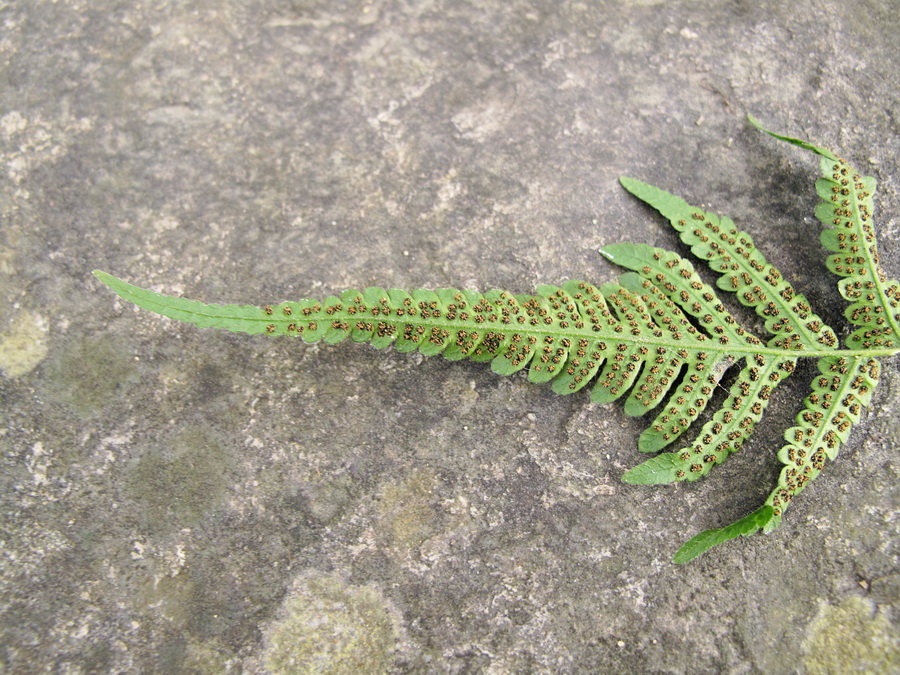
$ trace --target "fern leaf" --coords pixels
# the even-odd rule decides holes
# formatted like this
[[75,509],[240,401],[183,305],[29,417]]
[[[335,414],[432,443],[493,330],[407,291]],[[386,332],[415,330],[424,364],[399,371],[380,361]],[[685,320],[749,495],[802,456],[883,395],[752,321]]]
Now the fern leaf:
[[710,421],[706,423],[692,444],[677,451],[663,453],[633,468],[624,475],[623,481],[634,484],[660,484],[681,481],[694,481],[705,476],[715,466],[724,462],[727,457],[740,450],[744,442],[749,438],[768,405],[772,393],[777,385],[793,372],[795,362],[794,358],[767,359],[761,355],[746,358],[746,364],[729,390],[728,397]]
[[847,347],[883,347],[892,348],[900,346],[900,283],[896,280],[888,280],[880,266],[873,220],[876,182],[873,177],[863,176],[846,161],[828,150],[797,139],[776,134],[763,127],[759,121],[750,116],[751,123],[769,135],[811,151],[821,156],[820,166],[823,177],[816,181],[817,192],[822,202],[816,207],[816,216],[828,228],[821,232],[821,244],[835,255],[828,256],[826,263],[829,270],[843,278],[839,283],[840,294],[852,304],[845,310],[845,316],[850,323],[859,327],[846,340]]
[[[725,370],[742,357],[765,361],[758,353],[759,340],[741,328],[719,302],[714,290],[701,282],[688,262],[671,253],[650,247],[619,244],[605,251],[608,257],[649,264],[690,283],[687,300],[667,298],[667,292],[639,274],[627,273],[598,289],[586,283],[574,281],[558,286],[540,286],[535,296],[517,296],[501,291],[415,290],[411,295],[399,290],[367,289],[363,292],[350,290],[322,301],[304,300],[263,307],[207,305],[138,288],[100,271],[96,276],[125,299],[162,315],[195,324],[242,332],[300,336],[304,341],[336,343],[348,338],[383,348],[392,344],[399,350],[488,362],[497,374],[509,375],[527,367],[530,382],[550,382],[555,393],[570,394],[593,382],[592,401],[599,403],[614,401],[630,391],[624,406],[627,414],[637,417],[658,406],[668,394],[674,393],[638,441],[643,452],[656,452],[680,437],[703,412]],[[740,427],[746,435],[753,428],[733,413],[724,417],[720,432],[710,427],[706,434],[720,451],[705,462],[718,463],[741,445],[733,428]],[[733,398],[734,410],[755,407],[748,391]],[[704,330],[697,330],[678,305],[697,315]]]
[[605,284],[602,291],[584,282],[571,281],[561,286],[540,286],[534,296],[518,296],[499,290],[482,293],[450,289],[405,291],[369,288],[364,291],[349,290],[321,301],[309,299],[262,307],[206,304],[165,295],[132,285],[98,270],[95,275],[124,299],[161,315],[202,326],[240,332],[298,336],[307,342],[339,343],[348,337],[357,342],[370,342],[379,349],[392,345],[400,352],[417,350],[426,355],[442,354],[449,359],[469,358],[490,364],[495,373],[509,375],[528,366],[530,382],[551,382],[556,393],[569,394],[593,382],[592,400],[603,403],[622,397],[637,379],[639,384],[626,401],[626,411],[639,415],[654,407],[677,382],[683,364],[688,366],[686,379],[725,358],[734,359],[690,323],[679,310],[654,287],[629,272],[617,284]]
[[[822,201],[816,208],[817,218],[828,227],[820,236],[824,248],[838,255],[828,256],[827,268],[842,278],[838,285],[841,295],[852,303],[845,311],[846,319],[858,327],[846,340],[847,347],[872,351],[868,354],[837,354],[821,357],[818,362],[819,375],[812,382],[812,391],[804,401],[804,410],[796,416],[797,425],[785,431],[786,444],[777,454],[784,465],[777,484],[762,508],[727,527],[701,533],[685,544],[675,556],[675,562],[686,562],[726,539],[762,529],[766,534],[777,527],[790,501],[818,476],[827,459],[835,460],[841,443],[846,442],[853,425],[859,421],[862,410],[868,405],[878,380],[880,368],[874,350],[884,354],[900,346],[900,284],[895,280],[888,280],[879,265],[873,221],[875,181],[872,177],[863,177],[844,160],[829,150],[798,139],[772,132],[751,116],[747,116],[752,124],[769,135],[820,155],[823,178],[816,181],[817,192]],[[649,469],[636,475],[653,477]]]
[[[792,499],[820,474],[826,459],[835,459],[841,442],[846,442],[851,426],[859,421],[862,409],[868,405],[879,376],[879,365],[875,359],[866,357],[827,356],[819,360],[820,375],[812,383],[813,392],[804,400],[804,409],[796,418],[798,425],[785,432],[785,438],[789,443],[779,451],[778,457],[785,465],[780,474],[778,484],[761,508],[726,527],[703,531],[685,543],[674,556],[673,561],[677,563],[688,562],[716,545],[739,536],[748,536],[760,530],[767,534],[779,526],[784,511]],[[649,478],[649,469],[644,469]]]
[[773,518],[765,527],[767,533],[780,524],[782,514],[792,499],[803,490],[810,481],[816,478],[824,467],[826,459],[835,460],[840,444],[847,441],[852,426],[858,422],[862,411],[869,403],[879,377],[879,365],[876,359],[864,356],[830,356],[818,360],[820,375],[812,381],[812,391],[804,401],[804,410],[796,416],[797,425],[785,431],[785,439],[789,443],[778,452],[778,457],[785,466],[781,472],[777,486],[765,503],[773,507]]
[[846,442],[851,426],[859,421],[862,409],[868,405],[879,376],[879,366],[876,359],[863,356],[834,356],[820,358],[818,364],[820,375],[812,381],[813,392],[804,400],[804,409],[796,418],[798,425],[785,432],[785,438],[789,443],[778,452],[778,457],[785,465],[780,474],[778,484],[763,505],[751,514],[727,526],[702,532],[683,544],[672,560],[677,563],[688,562],[716,545],[739,536],[749,536],[760,530],[767,534],[779,526],[784,511],[792,499],[820,474],[826,459],[835,459],[841,442]]
[[806,298],[794,290],[777,268],[767,262],[748,233],[738,230],[730,219],[706,212],[661,189],[631,178],[621,177],[620,181],[625,189],[660,212],[680,234],[680,238],[698,258],[705,260],[713,271],[721,275],[717,282],[719,289],[735,293],[741,303],[754,309],[765,321],[766,330],[774,336],[767,345],[778,348],[801,350],[805,349],[838,346],[834,331],[812,312]]

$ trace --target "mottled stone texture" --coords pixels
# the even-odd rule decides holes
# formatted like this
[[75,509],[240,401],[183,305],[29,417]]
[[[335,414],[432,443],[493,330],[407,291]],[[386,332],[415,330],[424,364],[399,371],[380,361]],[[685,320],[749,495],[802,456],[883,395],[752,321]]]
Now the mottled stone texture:
[[518,293],[573,277],[602,283],[617,272],[596,253],[599,245],[633,239],[685,252],[671,230],[616,185],[619,174],[634,175],[734,218],[840,332],[843,308],[817,242],[815,158],[750,129],[744,114],[840,151],[881,184],[877,204],[883,264],[898,275],[900,17],[894,0],[831,1],[269,0],[19,1],[0,7],[0,419],[0,672],[245,672],[286,671],[751,673],[850,672],[855,663],[896,671],[900,591],[897,466],[900,383],[896,360],[888,361],[873,408],[834,464],[795,502],[776,533],[731,543],[683,567],[668,562],[686,537],[749,513],[771,489],[779,468],[774,454],[815,369],[808,362],[780,391],[764,426],[745,450],[702,483],[665,488],[625,486],[619,476],[639,460],[635,439],[642,426],[616,405],[592,406],[586,393],[562,398],[520,376],[499,379],[484,365],[381,352],[360,345],[320,346],[196,330],[125,306],[89,274],[96,267],[154,288],[211,302],[273,302],[364,286],[505,288]]

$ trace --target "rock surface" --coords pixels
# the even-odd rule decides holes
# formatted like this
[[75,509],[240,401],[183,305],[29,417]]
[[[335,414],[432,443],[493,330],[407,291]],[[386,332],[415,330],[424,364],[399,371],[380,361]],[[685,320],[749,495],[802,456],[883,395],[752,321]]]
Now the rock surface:
[[497,378],[484,365],[424,358],[349,344],[331,347],[197,330],[124,306],[89,274],[98,267],[142,285],[211,302],[270,303],[364,286],[504,288],[518,293],[573,277],[602,283],[617,272],[595,252],[600,245],[632,239],[685,252],[664,222],[618,187],[619,174],[640,178],[735,219],[833,326],[844,328],[842,303],[825,268],[814,218],[816,159],[749,128],[747,111],[773,128],[833,148],[880,182],[877,210],[883,265],[898,275],[900,17],[892,1],[717,2],[484,0],[212,0],[102,3],[36,0],[0,7],[0,152],[2,159],[0,254],[0,672],[109,672],[533,672],[756,673],[898,671],[898,465],[900,386],[896,359],[887,361],[875,403],[836,462],[795,502],[777,532],[727,544],[686,566],[670,564],[684,539],[747,514],[769,494],[779,467],[774,454],[814,371],[809,363],[781,391],[752,443],[706,481],[672,488],[626,486],[620,474],[643,459],[635,448],[643,421],[627,418],[619,405],[592,406],[586,393],[564,398],[519,377]]

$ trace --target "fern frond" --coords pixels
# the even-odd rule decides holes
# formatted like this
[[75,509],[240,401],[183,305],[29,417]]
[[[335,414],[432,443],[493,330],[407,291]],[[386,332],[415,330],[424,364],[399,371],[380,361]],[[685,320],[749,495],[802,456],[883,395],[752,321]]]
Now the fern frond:
[[486,293],[450,289],[405,291],[368,288],[364,291],[349,290],[321,301],[304,300],[263,307],[205,304],[136,287],[98,270],[95,275],[124,299],[162,315],[201,326],[240,332],[297,336],[307,342],[337,343],[348,338],[382,348],[392,345],[401,353],[417,350],[426,355],[442,354],[449,359],[469,358],[490,363],[493,371],[507,376],[528,367],[528,379],[533,382],[550,382],[558,394],[574,393],[593,381],[592,400],[601,403],[619,399],[638,381],[625,404],[626,413],[639,415],[656,406],[674,386],[690,392],[701,379],[704,386],[679,410],[678,433],[682,432],[703,408],[715,383],[708,374],[724,361],[733,361],[736,356],[691,324],[680,310],[653,285],[628,272],[617,283],[604,284],[602,291],[584,282],[572,281],[560,286],[539,286],[537,295],[517,295],[497,290]]
[[[839,293],[851,303],[844,314],[855,328],[840,350],[835,334],[756,247],[750,235],[737,229],[730,219],[708,213],[663,190],[623,176],[621,185],[667,217],[685,244],[718,275],[715,288],[705,283],[688,261],[671,252],[641,244],[618,243],[600,250],[609,260],[631,270],[599,288],[580,280],[538,287],[534,295],[515,295],[506,291],[364,289],[347,291],[320,301],[309,299],[259,307],[200,303],[139,288],[98,270],[96,276],[124,299],[158,314],[197,325],[239,332],[300,337],[305,342],[369,342],[375,347],[491,363],[492,371],[507,376],[527,368],[528,381],[549,383],[556,393],[569,394],[590,386],[592,402],[606,403],[626,396],[624,411],[633,416],[660,409],[637,443],[642,452],[659,452],[680,438],[706,409],[718,384],[728,369],[741,367],[724,401],[689,445],[651,458],[624,474],[626,483],[650,484],[697,480],[742,447],[762,417],[776,387],[794,371],[797,357],[818,357],[819,372],[778,457],[785,464],[776,487],[762,507],[733,524],[699,533],[680,548],[674,562],[685,562],[730,539],[776,528],[788,504],[836,454],[871,398],[880,370],[876,358],[900,352],[900,285],[880,270],[872,220],[875,179],[863,177],[829,150],[766,130],[751,116],[750,121],[768,134],[821,155],[823,177],[815,184],[822,199],[815,213],[828,227],[820,238],[830,252],[826,266],[840,277]],[[719,299],[724,289],[764,318],[766,342],[743,327]]]
[[846,319],[858,327],[845,341],[849,349],[862,349],[863,353],[839,353],[822,357],[818,362],[819,375],[812,381],[812,391],[804,401],[804,410],[797,415],[797,425],[785,431],[786,444],[777,454],[784,465],[777,486],[760,509],[731,525],[702,532],[684,544],[675,555],[675,562],[686,562],[719,543],[738,536],[747,536],[759,530],[768,533],[777,527],[787,506],[823,470],[826,459],[835,459],[841,443],[846,442],[853,425],[859,421],[862,410],[869,404],[881,368],[875,357],[900,346],[900,284],[895,280],[888,280],[879,265],[873,221],[875,178],[863,177],[844,160],[829,150],[798,139],[772,132],[751,116],[747,116],[752,124],[769,135],[820,155],[823,178],[816,181],[817,193],[823,201],[815,208],[818,219],[828,227],[820,236],[823,247],[837,255],[827,257],[827,268],[842,278],[838,285],[841,295],[852,303],[845,311]]

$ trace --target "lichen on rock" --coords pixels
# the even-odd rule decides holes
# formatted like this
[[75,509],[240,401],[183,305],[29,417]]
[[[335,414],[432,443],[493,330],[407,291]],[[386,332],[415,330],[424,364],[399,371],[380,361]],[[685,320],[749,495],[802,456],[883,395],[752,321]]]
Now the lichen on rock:
[[264,661],[271,673],[345,673],[350,672],[383,673],[389,671],[395,659],[399,631],[398,624],[385,600],[376,589],[369,586],[354,586],[335,575],[314,572],[301,575],[281,607],[280,616],[266,631]]
[[900,639],[896,630],[884,614],[876,611],[876,607],[865,598],[851,597],[838,604],[822,606],[810,627],[810,633],[806,643],[805,672],[815,675],[854,673],[886,674],[900,672]]

